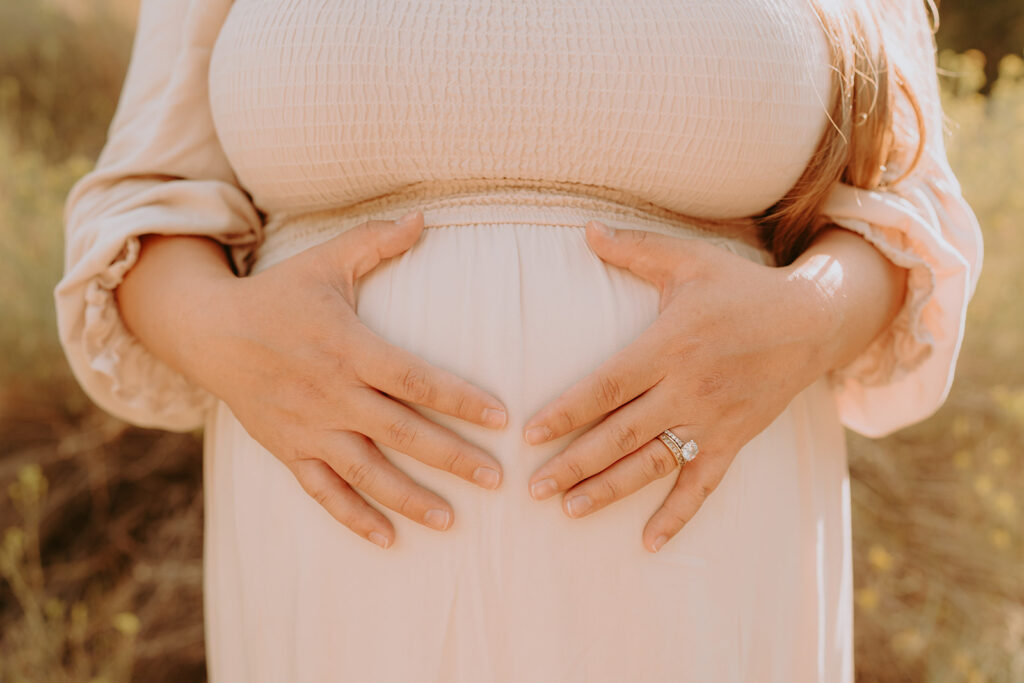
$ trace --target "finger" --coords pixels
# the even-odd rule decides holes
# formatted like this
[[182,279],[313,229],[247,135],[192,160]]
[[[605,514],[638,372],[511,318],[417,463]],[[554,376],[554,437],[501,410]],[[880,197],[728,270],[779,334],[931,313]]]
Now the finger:
[[563,451],[546,462],[530,478],[530,493],[535,500],[542,500],[559,491],[565,490],[586,478],[607,468],[625,456],[635,451],[659,434],[670,421],[669,411],[678,410],[665,396],[665,392],[655,389],[616,411],[600,423],[576,439]]
[[[681,254],[686,254],[691,244],[700,240],[674,237],[651,231],[619,229],[614,229],[599,221],[591,221],[586,224],[586,235],[592,248],[601,259],[613,265],[625,268],[662,289],[673,276],[680,263]],[[613,231],[611,236],[603,233],[598,226],[603,226]]]
[[323,459],[338,475],[352,487],[369,495],[383,505],[415,521],[438,530],[449,529],[454,519],[454,514],[449,504],[439,496],[421,486],[384,456],[374,443],[363,435],[352,432],[338,432],[330,447],[323,450]]
[[386,549],[393,543],[394,533],[393,527],[387,518],[369,504],[329,467],[324,461],[314,458],[305,458],[294,462],[292,466],[293,473],[307,494],[315,500],[331,514],[335,519],[358,535]]
[[358,345],[360,352],[359,362],[354,364],[354,370],[363,382],[397,398],[419,404],[449,415],[490,428],[503,428],[507,421],[507,413],[502,403],[479,388],[450,372],[428,363],[414,353],[386,341],[367,329],[367,334],[373,335],[373,339]]
[[337,242],[333,245],[339,264],[344,264],[349,269],[353,280],[357,280],[378,266],[385,259],[399,254],[413,246],[420,237],[420,233],[423,229],[423,211],[415,211],[395,220],[369,220],[343,232],[336,238]]
[[524,438],[528,444],[535,445],[560,437],[623,405],[651,387],[663,377],[658,361],[661,336],[651,326],[633,342],[607,359],[589,375],[579,381],[533,416],[524,427]]
[[730,458],[723,457],[721,453],[707,453],[702,446],[700,454],[683,469],[676,484],[667,496],[664,502],[649,520],[643,533],[643,543],[652,552],[656,552],[691,520],[706,500],[717,487],[726,472]]
[[621,459],[608,468],[567,491],[563,500],[563,511],[570,517],[577,518],[596,511],[612,503],[636,492],[651,482],[674,473],[678,474],[678,463],[675,457],[660,440],[654,439],[633,453]]
[[454,432],[426,418],[415,410],[378,392],[368,386],[365,390],[366,397],[354,419],[358,432],[434,467],[449,471],[483,488],[494,489],[500,485],[502,469],[498,461],[481,449],[469,443]]

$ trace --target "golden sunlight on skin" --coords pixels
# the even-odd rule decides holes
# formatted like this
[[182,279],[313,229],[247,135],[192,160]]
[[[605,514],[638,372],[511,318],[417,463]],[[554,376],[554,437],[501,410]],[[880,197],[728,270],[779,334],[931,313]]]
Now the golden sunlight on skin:
[[862,351],[895,317],[907,295],[907,270],[896,265],[859,235],[840,226],[832,226],[821,233],[814,242],[794,263],[787,267],[786,282],[796,283],[802,280],[813,285],[820,297],[820,305],[829,313],[838,333],[831,336],[834,342],[832,369],[840,368]]
[[787,281],[792,282],[796,280],[805,280],[814,283],[822,294],[830,299],[839,293],[844,281],[844,274],[843,267],[839,260],[827,254],[817,254],[810,258],[796,270],[786,277]]

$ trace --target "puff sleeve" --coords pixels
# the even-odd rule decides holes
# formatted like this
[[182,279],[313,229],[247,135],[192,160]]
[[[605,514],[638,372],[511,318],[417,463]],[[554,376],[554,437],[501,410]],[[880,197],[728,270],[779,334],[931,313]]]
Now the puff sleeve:
[[65,249],[64,273],[54,292],[59,336],[73,373],[89,397],[111,414],[137,425],[181,431],[200,426],[213,397],[150,354],[122,323],[113,292],[137,260],[142,234],[184,234],[210,236],[226,247],[237,270],[244,272],[252,252],[262,239],[262,217],[237,181],[216,136],[209,106],[207,76],[213,44],[230,8],[230,0],[143,0],[127,74],[105,145],[93,170],[79,179],[69,192],[64,209]]
[[[927,129],[923,155],[914,172],[901,182],[871,192],[837,182],[822,211],[831,222],[860,234],[893,262],[908,269],[907,294],[898,316],[857,358],[830,374],[842,423],[850,429],[870,437],[880,437],[931,416],[947,398],[963,336],[967,305],[975,289],[982,263],[982,237],[977,218],[965,199],[947,160],[933,36],[922,2],[905,3],[908,21],[902,25],[907,32],[893,38],[889,49],[915,87]],[[897,100],[895,133],[905,153],[890,159],[882,181],[900,176],[917,146],[917,127],[904,124],[915,117],[905,97]]]

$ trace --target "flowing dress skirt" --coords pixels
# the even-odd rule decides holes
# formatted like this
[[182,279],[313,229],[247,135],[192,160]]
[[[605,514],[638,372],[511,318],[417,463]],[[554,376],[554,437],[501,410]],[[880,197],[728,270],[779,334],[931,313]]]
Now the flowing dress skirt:
[[413,248],[381,264],[357,284],[357,313],[372,331],[489,391],[509,409],[509,425],[492,431],[410,403],[418,411],[490,452],[505,468],[502,486],[491,492],[378,443],[383,453],[418,482],[451,502],[456,518],[448,532],[434,531],[365,497],[391,520],[397,533],[391,549],[381,549],[341,525],[305,493],[288,469],[250,437],[223,403],[208,418],[205,449],[205,595],[209,672],[213,683],[309,682],[584,683],[683,681],[718,683],[852,682],[852,624],[849,487],[843,432],[825,379],[813,384],[739,453],[724,479],[693,520],[655,555],[643,548],[640,533],[680,475],[679,470],[588,516],[572,520],[561,511],[561,493],[539,503],[528,496],[527,481],[534,471],[595,423],[548,444],[529,447],[520,436],[527,418],[636,337],[658,316],[659,295],[653,284],[597,258],[586,242],[583,225],[593,217],[620,228],[653,230],[683,238],[708,239],[764,264],[769,257],[746,239],[715,236],[663,215],[608,198],[530,189],[452,193],[442,197],[420,192],[391,195],[335,213],[272,217],[255,267],[257,271],[371,218],[397,218],[409,210],[423,209],[426,228]]

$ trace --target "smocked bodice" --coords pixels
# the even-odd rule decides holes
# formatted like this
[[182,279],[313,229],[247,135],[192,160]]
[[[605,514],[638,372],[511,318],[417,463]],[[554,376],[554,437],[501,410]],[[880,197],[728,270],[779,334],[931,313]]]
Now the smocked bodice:
[[824,129],[830,82],[828,40],[806,0],[565,0],[556,3],[536,0],[401,0],[325,2],[321,0],[235,0],[214,47],[209,77],[211,106],[217,133],[240,182],[261,209],[270,212],[328,209],[383,195],[414,183],[472,179],[557,181],[612,188],[668,209],[695,216],[721,218],[753,215],[772,205],[791,188],[807,164]]

